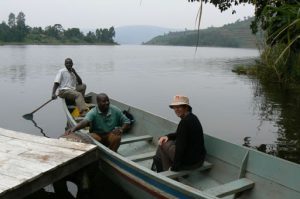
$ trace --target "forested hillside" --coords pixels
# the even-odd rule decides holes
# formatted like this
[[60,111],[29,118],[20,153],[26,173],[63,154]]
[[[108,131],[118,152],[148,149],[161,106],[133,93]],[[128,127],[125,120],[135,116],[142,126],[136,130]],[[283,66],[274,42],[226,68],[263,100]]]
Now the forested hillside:
[[0,24],[0,44],[63,44],[115,44],[113,39],[115,36],[115,32],[114,27],[110,27],[109,29],[105,28],[96,29],[95,32],[89,31],[86,35],[78,28],[72,28],[64,29],[61,24],[54,24],[53,26],[49,25],[44,29],[40,27],[31,27],[26,24],[25,15],[22,11],[16,16],[12,12],[8,17],[8,22],[3,21]]
[[[253,18],[249,18],[243,21],[238,21],[234,23],[225,25],[222,27],[217,27],[219,28],[212,27],[205,29],[201,29],[199,33],[199,37],[198,46],[210,46],[229,47],[252,48],[256,48],[257,44],[261,39],[263,37],[253,35],[250,28],[250,24]],[[197,30],[186,30],[184,31],[174,32],[170,32],[167,34],[160,36],[158,36],[143,44],[156,45],[169,45],[192,46],[196,46],[197,42],[198,32]]]

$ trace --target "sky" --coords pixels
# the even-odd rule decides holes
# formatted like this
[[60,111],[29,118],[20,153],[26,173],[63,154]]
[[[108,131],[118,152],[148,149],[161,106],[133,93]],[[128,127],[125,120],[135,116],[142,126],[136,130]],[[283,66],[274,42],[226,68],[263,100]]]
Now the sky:
[[[16,16],[21,10],[25,14],[26,24],[32,27],[40,27],[44,28],[49,25],[60,24],[65,28],[72,28],[74,27],[82,29],[97,28],[108,28],[112,26],[116,27],[132,25],[147,25],[180,29],[193,29],[197,28],[195,21],[200,6],[200,2],[189,3],[188,0],[0,0],[0,22],[5,21],[7,24],[8,15],[13,12]],[[211,4],[204,4],[203,13],[201,23],[201,28],[205,28],[213,26],[217,27],[237,21],[238,19],[242,20],[246,17],[250,16],[254,16],[254,7],[250,5],[242,5],[236,8],[237,14],[231,15],[232,9],[222,13]]]

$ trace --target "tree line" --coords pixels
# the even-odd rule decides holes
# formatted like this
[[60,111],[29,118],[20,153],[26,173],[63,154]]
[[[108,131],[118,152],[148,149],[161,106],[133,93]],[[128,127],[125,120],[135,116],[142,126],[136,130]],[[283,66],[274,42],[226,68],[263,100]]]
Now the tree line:
[[19,12],[17,16],[13,13],[9,13],[7,24],[4,20],[0,25],[0,42],[33,43],[43,43],[47,44],[58,43],[104,43],[112,44],[115,43],[113,39],[115,36],[115,30],[113,26],[108,29],[104,28],[96,29],[95,32],[90,31],[86,34],[82,33],[79,28],[72,28],[64,29],[61,24],[50,25],[44,28],[38,27],[31,27],[26,24],[25,14],[23,12]]
[[[257,72],[258,76],[270,82],[278,82],[286,84],[295,83],[300,85],[300,9],[300,4],[298,0],[272,0],[268,1],[260,0],[187,0],[191,2],[198,1],[202,3],[210,3],[217,7],[222,12],[241,4],[251,4],[255,6],[255,16],[250,26],[253,33],[257,33],[259,29],[264,30],[265,44],[260,48],[262,49],[259,63],[255,69]],[[232,13],[236,13],[234,9]]]

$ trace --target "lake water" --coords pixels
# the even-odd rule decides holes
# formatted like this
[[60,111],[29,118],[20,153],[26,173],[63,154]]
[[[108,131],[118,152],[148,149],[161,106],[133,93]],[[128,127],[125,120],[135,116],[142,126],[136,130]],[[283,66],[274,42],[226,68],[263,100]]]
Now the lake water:
[[[140,46],[46,46],[34,45],[30,46],[0,46],[0,79],[2,99],[0,105],[1,112],[0,119],[0,127],[42,136],[41,131],[30,121],[23,119],[22,115],[29,113],[45,102],[50,99],[54,78],[58,70],[64,66],[64,60],[67,56],[73,59],[74,67],[87,85],[87,91],[106,92],[110,97],[177,122],[178,120],[172,110],[167,107],[175,94],[183,94],[189,96],[193,111],[199,118],[206,133],[237,144],[244,144],[245,140],[249,141],[251,146],[259,146],[263,144],[276,147],[283,136],[279,133],[285,128],[277,122],[281,119],[289,119],[282,114],[280,102],[272,100],[266,96],[263,88],[256,81],[243,76],[239,76],[231,71],[234,65],[252,62],[259,56],[258,50],[248,49],[218,48],[198,48],[196,54],[194,47]],[[66,120],[60,99],[52,102],[34,114],[34,120],[47,136],[56,138],[63,134],[66,124]],[[265,116],[266,110],[261,104],[272,108],[271,118]],[[297,135],[294,141],[299,140]]]

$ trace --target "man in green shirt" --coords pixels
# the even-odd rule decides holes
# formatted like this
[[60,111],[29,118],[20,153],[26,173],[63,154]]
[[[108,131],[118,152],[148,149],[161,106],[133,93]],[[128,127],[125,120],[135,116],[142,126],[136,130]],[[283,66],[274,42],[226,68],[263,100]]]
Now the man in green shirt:
[[114,151],[117,151],[120,145],[121,137],[122,133],[129,128],[130,124],[130,120],[126,117],[118,107],[111,105],[108,97],[105,93],[97,94],[97,106],[92,109],[88,112],[83,120],[74,127],[66,132],[68,134],[74,132],[83,128],[87,126],[91,126],[90,127],[91,136],[95,139]]

